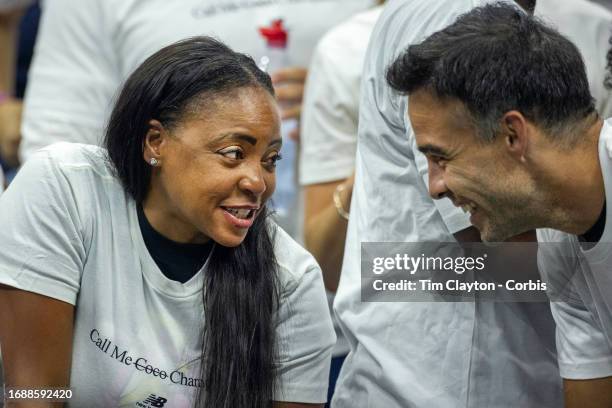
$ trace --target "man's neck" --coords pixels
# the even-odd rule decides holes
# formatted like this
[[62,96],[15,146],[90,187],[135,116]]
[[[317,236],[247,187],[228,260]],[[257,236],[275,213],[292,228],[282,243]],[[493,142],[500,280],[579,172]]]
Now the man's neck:
[[600,241],[605,229],[607,214],[606,204],[604,204],[602,211],[598,219],[594,225],[587,231],[583,234],[579,236],[579,239],[583,248],[588,249],[592,248],[596,244]]
[[558,160],[558,164],[554,172],[558,176],[552,179],[556,185],[552,189],[551,205],[552,209],[551,214],[554,219],[553,228],[577,235],[582,235],[594,226],[602,213],[605,202],[605,189],[599,157],[599,138],[603,124],[602,120],[598,120],[586,130],[584,139],[573,149],[569,150],[562,160]]

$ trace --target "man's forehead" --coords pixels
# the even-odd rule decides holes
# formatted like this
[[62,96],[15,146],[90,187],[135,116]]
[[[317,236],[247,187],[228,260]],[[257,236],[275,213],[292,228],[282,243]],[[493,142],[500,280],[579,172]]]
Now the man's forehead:
[[456,98],[439,96],[434,91],[427,88],[422,88],[410,94],[408,108],[408,113],[420,116],[448,116],[455,124],[459,121],[469,124],[469,113],[463,102]]
[[458,142],[457,137],[460,136],[462,140],[469,134],[473,135],[474,127],[470,115],[462,102],[455,98],[440,98],[431,91],[424,89],[411,94],[409,100],[408,113],[416,139],[419,150],[426,154],[431,154],[439,156],[447,156],[450,148]]

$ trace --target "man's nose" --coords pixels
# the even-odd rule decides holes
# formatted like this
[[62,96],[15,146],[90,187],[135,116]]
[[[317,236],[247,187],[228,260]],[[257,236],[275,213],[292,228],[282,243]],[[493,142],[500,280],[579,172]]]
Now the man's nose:
[[430,160],[429,163],[429,190],[430,196],[434,199],[441,199],[447,196],[449,192],[444,179],[444,169],[440,166],[434,162]]

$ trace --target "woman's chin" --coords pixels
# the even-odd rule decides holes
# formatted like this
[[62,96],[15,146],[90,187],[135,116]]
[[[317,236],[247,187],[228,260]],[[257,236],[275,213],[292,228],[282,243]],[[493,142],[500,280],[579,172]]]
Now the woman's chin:
[[244,240],[246,236],[247,230],[243,233],[239,233],[227,231],[212,237],[212,238],[216,243],[225,247],[236,247],[240,245]]

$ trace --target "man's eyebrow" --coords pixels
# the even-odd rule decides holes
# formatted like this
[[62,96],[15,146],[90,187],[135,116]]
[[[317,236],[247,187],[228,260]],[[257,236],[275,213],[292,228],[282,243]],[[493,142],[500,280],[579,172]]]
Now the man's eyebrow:
[[426,155],[431,155],[438,156],[444,158],[448,157],[448,156],[447,152],[440,148],[436,146],[430,144],[426,144],[422,146],[417,147],[419,151]]

